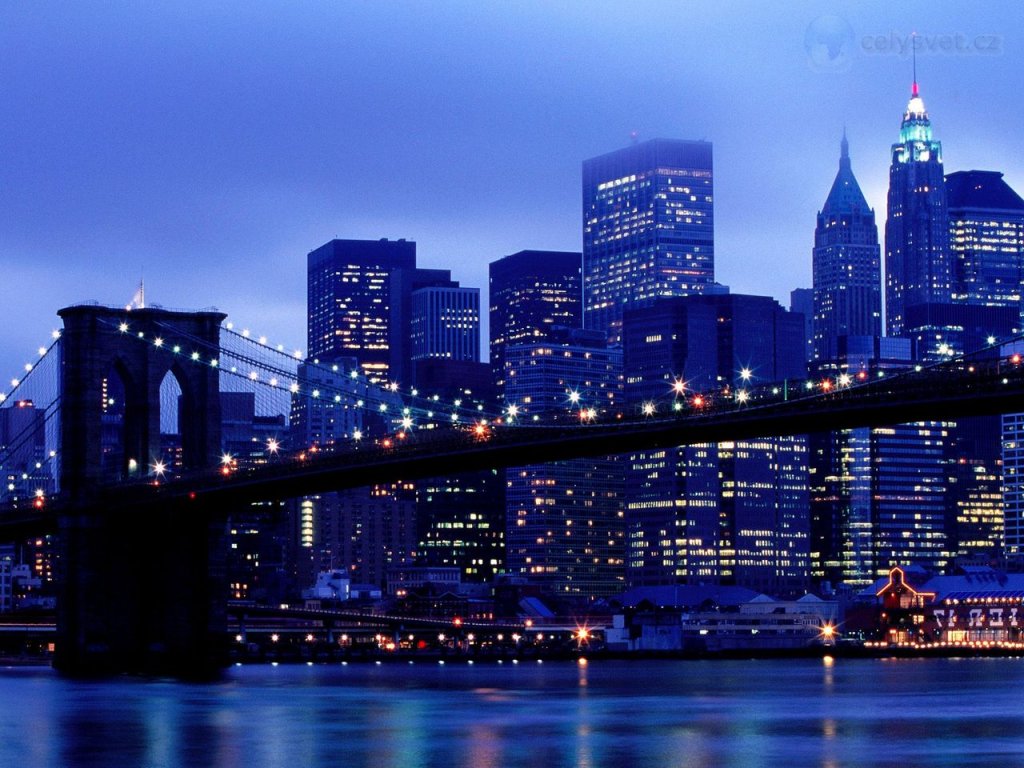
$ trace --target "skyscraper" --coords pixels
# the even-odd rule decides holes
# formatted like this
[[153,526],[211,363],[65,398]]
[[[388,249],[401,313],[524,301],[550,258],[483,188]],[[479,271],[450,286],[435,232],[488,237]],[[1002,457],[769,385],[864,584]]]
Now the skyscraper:
[[[938,570],[946,566],[950,557],[948,479],[948,457],[952,449],[954,424],[946,422],[921,422],[818,433],[809,435],[811,516],[811,570],[815,580],[864,586],[886,573],[891,566],[913,563]],[[836,371],[875,378],[912,365],[911,342],[904,338],[842,337],[836,358],[827,362]]]
[[623,312],[629,308],[647,306],[658,298],[703,293],[714,281],[714,244],[712,146],[710,142],[654,139],[584,161],[583,168],[583,239],[584,327],[606,332],[614,343],[620,339]]
[[[954,301],[969,305],[970,317],[983,321],[986,338],[973,338],[974,346],[982,346],[990,339],[1002,340],[1024,328],[1022,293],[1024,278],[1024,201],[1003,179],[1000,172],[974,170],[952,173],[946,177],[950,240],[954,263]],[[957,434],[966,447],[958,452],[953,470],[957,481],[956,508],[958,555],[970,555],[990,551],[1002,533],[1006,554],[1017,558],[1022,552],[1024,524],[1024,476],[1020,446],[1024,444],[1024,418],[1019,414],[1007,414],[1001,418],[1001,434],[985,420],[978,420]]]
[[933,138],[931,124],[915,78],[912,94],[902,120],[899,141],[892,145],[885,237],[886,259],[886,325],[888,335],[904,335],[908,330],[908,309],[914,305],[949,302],[952,296],[953,272],[949,243],[946,195],[941,143]]
[[844,131],[838,172],[824,204],[817,216],[812,263],[814,300],[813,317],[813,335],[814,357],[817,361],[835,358],[835,345],[840,336],[881,336],[881,270],[877,228],[873,210],[869,208],[851,168],[848,142]]
[[404,387],[409,385],[414,381],[412,342],[412,300],[413,292],[426,287],[458,287],[460,283],[452,280],[450,270],[414,268],[397,270],[391,274],[391,290],[389,328],[389,378]]
[[396,269],[415,269],[415,242],[402,240],[392,241],[385,239],[377,241],[335,239],[308,254],[308,296],[307,309],[309,358],[330,362],[346,357],[355,357],[361,370],[373,383],[386,383],[389,375],[389,327],[391,320],[391,278]]
[[581,275],[582,255],[578,252],[524,250],[489,263],[490,362],[499,397],[503,394],[505,348],[510,345],[546,341],[552,328],[558,326],[573,328],[582,327],[582,290]]
[[[510,573],[524,576],[553,594],[567,598],[590,599],[623,591],[622,464],[614,456],[508,468],[507,473],[507,565]],[[506,347],[506,398],[520,408],[520,418],[563,411],[588,413],[592,407],[598,418],[612,411],[621,392],[621,350],[607,348],[603,333],[564,329],[545,342]]]
[[1024,201],[1003,179],[1000,172],[971,170],[952,173],[946,177],[947,202],[949,219],[949,232],[954,268],[954,300],[976,305],[1013,307],[1024,313],[1021,288],[1024,281]]
[[[679,583],[713,583],[736,584],[779,594],[802,594],[809,584],[808,537],[807,449],[805,437],[781,436],[639,452],[629,455],[626,476],[627,579],[630,586]],[[627,409],[638,409],[644,401],[655,402],[696,392],[719,395],[721,388],[804,378],[804,316],[788,312],[770,297],[728,294],[666,298],[649,307],[625,312],[623,330]]]

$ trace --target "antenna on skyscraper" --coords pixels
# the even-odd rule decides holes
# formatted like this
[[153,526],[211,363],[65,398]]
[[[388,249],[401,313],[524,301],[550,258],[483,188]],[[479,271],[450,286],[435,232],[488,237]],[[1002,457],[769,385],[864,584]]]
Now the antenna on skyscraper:
[[916,32],[913,32],[911,37],[913,70],[913,77],[912,96],[917,98],[919,92],[916,74],[916,52],[917,48],[916,43]]

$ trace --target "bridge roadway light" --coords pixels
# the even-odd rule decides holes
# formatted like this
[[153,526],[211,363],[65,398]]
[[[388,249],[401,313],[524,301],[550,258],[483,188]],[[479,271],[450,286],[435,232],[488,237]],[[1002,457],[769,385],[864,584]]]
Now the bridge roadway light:
[[752,376],[752,372],[750,368],[744,367],[740,372],[740,376],[743,381],[749,381]]

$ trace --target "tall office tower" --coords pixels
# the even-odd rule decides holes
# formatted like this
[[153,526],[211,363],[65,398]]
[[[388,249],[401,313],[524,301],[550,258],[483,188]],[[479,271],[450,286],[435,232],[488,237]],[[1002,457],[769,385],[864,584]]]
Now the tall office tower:
[[790,302],[789,311],[804,315],[805,321],[805,342],[804,349],[806,362],[810,363],[814,357],[814,342],[813,327],[814,317],[813,288],[797,288],[790,291]]
[[[623,591],[623,527],[621,462],[612,458],[580,459],[547,464],[510,467],[507,471],[506,557],[508,571],[540,585],[552,595],[587,600]],[[621,351],[607,347],[604,333],[563,329],[546,342],[508,346],[505,351],[506,399],[520,408],[519,418],[562,414],[575,420],[594,409],[597,418],[610,417],[621,394]]]
[[885,238],[886,256],[886,333],[891,336],[903,335],[911,328],[907,311],[915,305],[951,302],[953,286],[953,271],[949,240],[945,181],[940,142],[933,139],[931,124],[915,78],[911,97],[901,123],[900,140],[892,146]]
[[404,388],[413,383],[412,318],[413,293],[425,287],[457,288],[460,283],[452,280],[450,270],[416,268],[396,270],[391,276],[391,314],[389,326],[389,378],[397,382]]
[[480,312],[479,289],[454,287],[424,287],[414,291],[411,297],[411,344],[412,360],[435,359],[468,362],[480,362]]
[[[844,582],[855,587],[867,586],[895,565],[915,564],[939,572],[948,565],[951,555],[947,532],[946,473],[951,424],[928,422],[812,435],[812,567],[815,577],[833,583]],[[821,466],[835,466],[834,474],[818,476]]]
[[490,364],[499,397],[503,396],[505,348],[510,345],[545,341],[554,326],[574,328],[582,327],[582,253],[574,252],[524,250],[489,263]]
[[1023,313],[1022,288],[1024,281],[1024,201],[1003,179],[1003,173],[973,170],[951,173],[946,178],[947,202],[949,218],[949,233],[954,269],[954,300],[977,305],[1014,307]]
[[584,161],[583,168],[583,261],[584,327],[607,332],[613,344],[620,341],[623,312],[627,309],[649,305],[658,298],[703,293],[714,281],[714,245],[712,147],[711,142],[655,139]]
[[388,382],[390,369],[389,330],[391,319],[391,283],[394,272],[400,269],[415,269],[415,242],[382,240],[376,241],[335,239],[308,254],[308,279],[307,309],[309,358],[330,362],[346,357],[355,357],[362,372],[374,383]]
[[838,172],[825,202],[817,217],[813,254],[813,335],[814,359],[831,361],[836,355],[835,343],[842,336],[880,336],[882,311],[880,253],[873,209],[869,208],[851,168],[848,144],[844,131]]
[[[983,346],[991,338],[1001,340],[1018,333],[1022,327],[1024,267],[1024,201],[1003,179],[999,172],[973,170],[951,173],[946,178],[949,232],[954,268],[953,301],[970,305],[963,310],[985,334],[964,342],[963,348]],[[1020,531],[1022,478],[1015,448],[1022,437],[1018,415],[1007,415],[1002,418],[1002,431],[983,419],[961,422],[957,438],[967,445],[954,456],[954,469],[958,556],[965,557],[991,552],[992,544],[1006,529],[1006,543]],[[1003,504],[994,503],[1001,483]]]
[[[627,579],[631,586],[680,583],[712,583],[737,584],[777,594],[803,594],[809,584],[807,469],[806,438],[783,436],[633,453],[627,459]],[[735,295],[707,295],[664,299],[647,308],[626,311],[623,329],[627,408],[639,408],[645,401],[667,409],[674,398],[690,398],[697,391],[716,398],[723,386],[737,387],[804,378],[804,316],[786,311],[770,297]]]
[[[809,436],[811,509],[811,565],[813,579],[835,586],[842,581],[855,587],[868,585],[894,565],[916,564],[937,570],[946,566],[951,555],[948,533],[947,479],[953,425],[944,421],[918,423],[818,433]],[[876,378],[912,365],[911,342],[904,338],[846,337],[838,347],[838,356],[832,363],[836,371]]]

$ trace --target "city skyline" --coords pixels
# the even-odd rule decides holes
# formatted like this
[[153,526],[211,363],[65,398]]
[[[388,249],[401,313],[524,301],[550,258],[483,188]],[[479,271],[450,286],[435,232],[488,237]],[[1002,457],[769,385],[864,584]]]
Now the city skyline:
[[[929,29],[916,27],[925,5],[892,11],[878,4],[830,15],[814,4],[799,5],[781,21],[765,6],[726,16],[702,5],[674,15],[656,3],[629,14],[610,7],[579,25],[568,7],[540,8],[510,20],[505,10],[453,4],[439,8],[314,10],[288,13],[272,4],[243,12],[152,10],[136,14],[17,8],[0,33],[0,61],[9,75],[0,93],[13,119],[0,128],[0,137],[11,150],[1,224],[0,259],[17,290],[4,294],[14,321],[0,331],[0,361],[6,376],[15,375],[58,321],[55,310],[76,301],[127,302],[144,273],[151,301],[168,306],[220,306],[234,321],[291,346],[305,346],[305,254],[334,237],[415,239],[425,268],[449,268],[465,286],[486,289],[487,263],[522,249],[578,250],[581,242],[578,188],[582,160],[629,145],[630,135],[708,140],[715,145],[717,279],[736,291],[785,298],[791,288],[809,286],[814,217],[834,170],[834,149],[844,124],[856,149],[858,175],[871,208],[884,211],[887,155],[911,86],[910,58],[905,39],[915,29],[922,38],[917,77],[944,148],[947,171],[1000,170],[1012,188],[1023,186],[1007,127],[1018,123],[1020,107],[1005,98],[1005,76],[1022,54],[1006,17],[1017,8],[956,13],[928,6]],[[624,65],[638,32],[665,56],[665,67],[651,72]],[[812,33],[834,34],[837,22],[841,56],[824,61],[807,41]],[[318,50],[337,35],[334,59]],[[770,266],[751,270],[753,251]]]

